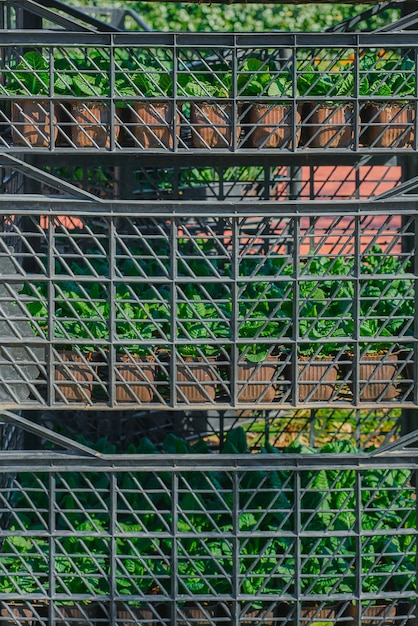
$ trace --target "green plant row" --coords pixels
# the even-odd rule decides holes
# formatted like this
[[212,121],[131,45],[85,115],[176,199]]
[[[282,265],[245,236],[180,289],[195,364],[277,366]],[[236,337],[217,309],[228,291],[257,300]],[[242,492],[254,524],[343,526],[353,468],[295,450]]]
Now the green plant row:
[[[233,571],[240,575],[240,592],[254,597],[254,604],[268,594],[294,594],[295,570],[300,567],[301,591],[308,597],[315,594],[354,594],[360,566],[363,593],[413,592],[416,586],[414,533],[416,504],[409,470],[377,467],[360,471],[338,467],[337,461],[334,467],[326,464],[321,468],[296,470],[247,468],[237,474],[237,483],[228,471],[185,471],[179,474],[176,510],[173,517],[172,474],[168,471],[124,471],[117,475],[118,507],[116,526],[116,591],[131,600],[154,592],[172,593],[173,549],[177,551],[177,571],[180,594],[232,594]],[[111,477],[103,473],[73,471],[69,473],[57,473],[55,499],[57,545],[55,550],[56,592],[63,594],[109,594]],[[0,577],[0,593],[47,591],[51,564],[50,543],[37,532],[49,528],[48,475],[36,472],[18,475],[20,489],[13,494],[14,523],[4,537],[0,562],[3,573]],[[210,448],[203,440],[193,444],[169,434],[159,451],[146,437],[128,453],[147,454],[179,454],[210,453]],[[360,454],[348,441],[338,441],[316,450],[296,443],[282,450],[267,445],[260,452],[268,454]],[[229,432],[221,454],[245,454],[249,452],[245,432],[238,428]],[[114,453],[115,448],[102,439],[96,446],[101,452]],[[360,548],[356,537],[359,530],[362,536]],[[296,475],[299,476],[300,492],[296,488]],[[238,557],[238,572],[234,569]]]
[[[415,62],[407,56],[385,51],[367,51],[349,59],[328,60],[320,58],[309,58],[298,61],[295,85],[291,65],[278,70],[275,61],[250,57],[243,62],[237,74],[236,94],[241,97],[290,98],[296,96],[315,98],[325,97],[332,101],[353,96],[387,97],[399,100],[415,96]],[[6,83],[0,86],[0,94],[13,95],[35,95],[72,96],[85,98],[96,97],[108,97],[112,94],[110,76],[110,62],[107,50],[95,49],[88,52],[69,51],[54,58],[54,72],[50,72],[50,60],[35,50],[25,53],[19,63],[6,73]],[[160,98],[173,96],[173,62],[160,54],[153,55],[145,51],[137,50],[132,55],[126,50],[118,50],[115,57],[114,94],[121,99],[117,104],[122,107],[132,97]],[[176,96],[186,98],[212,99],[217,98],[231,98],[234,92],[233,77],[228,63],[219,61],[205,64],[203,69],[193,70],[182,60],[177,71]],[[356,88],[356,70],[359,75],[358,84]]]
[[[298,282],[294,278],[294,269],[287,257],[271,255],[267,260],[249,255],[241,260],[237,282],[238,298],[234,305],[230,260],[218,253],[215,242],[203,239],[180,245],[176,263],[179,280],[177,297],[174,305],[170,283],[152,278],[170,274],[170,252],[168,242],[155,242],[152,256],[141,246],[120,262],[117,269],[122,277],[112,293],[107,283],[87,280],[93,274],[105,277],[109,275],[108,259],[90,254],[89,267],[74,262],[70,265],[72,274],[81,280],[59,278],[64,269],[59,263],[56,269],[54,315],[54,342],[83,339],[79,349],[93,351],[110,340],[110,321],[112,308],[116,332],[114,337],[122,352],[126,341],[133,353],[145,356],[152,350],[168,350],[170,341],[178,339],[178,352],[185,357],[219,356],[222,345],[233,343],[232,329],[236,319],[238,347],[248,361],[257,362],[265,359],[275,346],[285,350],[292,340],[298,339],[298,353],[303,356],[328,356],[337,352],[345,345],[348,352],[355,334],[357,314],[359,321],[359,336],[368,352],[381,352],[399,343],[405,348],[413,333],[414,279],[403,259],[385,254],[376,245],[361,259],[359,283],[355,279],[355,264],[352,258],[313,257],[301,262]],[[46,282],[27,283],[24,289],[24,298],[36,334],[52,337],[48,322],[48,286]],[[358,313],[353,310],[358,287],[360,292]],[[172,314],[174,309],[176,337],[173,337]],[[183,281],[181,277],[191,277],[190,281]],[[293,324],[297,313],[298,325]]]

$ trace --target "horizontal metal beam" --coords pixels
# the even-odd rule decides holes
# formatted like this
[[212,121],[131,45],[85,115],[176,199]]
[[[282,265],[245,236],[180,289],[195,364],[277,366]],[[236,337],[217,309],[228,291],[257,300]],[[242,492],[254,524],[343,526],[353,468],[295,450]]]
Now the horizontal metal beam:
[[[360,49],[370,47],[389,48],[393,47],[408,48],[417,46],[417,30],[394,32],[346,32],[338,33],[338,40],[334,32],[289,32],[247,33],[193,33],[183,32],[179,33],[161,32],[125,31],[107,33],[90,31],[77,32],[76,38],[74,32],[31,30],[3,30],[1,36],[2,46],[36,43],[40,46],[89,45],[94,46],[175,46],[180,47],[189,46],[202,48],[206,46],[211,48],[220,47],[280,47],[287,48],[296,46],[301,47],[332,47]],[[30,0],[20,0],[26,2]]]
[[125,216],[133,216],[166,218],[177,217],[235,217],[244,216],[271,217],[275,216],[286,217],[301,215],[311,216],[326,215],[387,215],[389,206],[391,213],[402,215],[418,215],[418,195],[408,195],[397,201],[391,198],[376,201],[364,200],[319,201],[315,200],[309,201],[257,201],[255,210],[254,204],[236,201],[211,201],[199,202],[195,200],[185,201],[181,200],[127,201],[100,200],[96,198],[89,202],[78,200],[72,200],[59,196],[53,198],[40,195],[12,195],[0,195],[0,214],[27,215],[45,215],[46,212],[57,215],[82,216],[93,216],[97,213],[106,218]]

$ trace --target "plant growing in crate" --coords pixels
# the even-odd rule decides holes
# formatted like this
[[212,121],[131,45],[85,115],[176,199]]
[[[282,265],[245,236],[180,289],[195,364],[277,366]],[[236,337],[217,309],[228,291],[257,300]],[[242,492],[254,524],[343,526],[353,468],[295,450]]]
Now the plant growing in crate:
[[185,398],[189,402],[205,402],[215,400],[216,386],[220,384],[220,379],[216,365],[216,360],[221,353],[222,345],[220,340],[230,338],[230,329],[226,315],[221,306],[213,301],[204,300],[199,292],[195,292],[192,284],[184,291],[189,301],[177,303],[177,339],[182,340],[176,344],[176,350],[181,359],[177,361],[177,379],[180,398]]
[[[166,607],[158,596],[161,594],[161,586],[167,585],[171,575],[169,557],[163,554],[159,540],[154,538],[147,539],[137,535],[143,530],[143,526],[136,523],[120,523],[118,525],[118,536],[116,540],[116,587],[120,600],[116,606],[117,617],[120,622],[135,620],[151,622],[164,617]],[[164,524],[157,517],[152,527],[147,526],[151,533],[163,533],[165,529]],[[156,597],[153,602],[146,601],[144,597],[151,595]],[[141,596],[144,600],[138,600]]]
[[254,58],[248,58],[244,63],[238,75],[238,92],[240,96],[245,97],[257,98],[256,102],[252,100],[242,115],[248,127],[244,141],[251,147],[260,148],[292,148],[294,135],[296,147],[300,137],[300,115],[297,109],[293,107],[289,99],[293,94],[292,89],[292,77],[289,69],[282,70],[277,73],[277,69],[271,68],[269,62]]
[[232,77],[229,67],[223,63],[212,65],[210,73],[198,72],[192,73],[188,70],[179,74],[179,81],[180,95],[190,97],[190,116],[191,142],[193,147],[208,149],[217,148],[229,148],[232,141],[232,130],[234,123],[232,116],[233,108],[230,101],[232,90]]
[[[302,142],[309,147],[318,148],[327,147],[331,148],[340,147],[349,147],[353,141],[354,123],[354,114],[352,105],[346,99],[354,96],[354,72],[352,67],[348,67],[341,72],[340,68],[321,69],[321,63],[312,62],[300,69],[297,78],[297,86],[299,95],[305,98],[302,113]],[[321,101],[317,102],[319,96]]]
[[[362,259],[360,279],[360,313],[359,340],[359,364],[357,373],[360,400],[393,399],[398,393],[396,382],[398,374],[398,337],[407,335],[411,330],[413,323],[413,315],[405,316],[405,303],[411,300],[413,291],[413,277],[409,278],[409,262],[395,256],[385,254],[380,247],[373,245],[370,250]],[[354,337],[354,320],[347,318],[344,323],[348,337]],[[350,354],[353,369],[358,358]]]
[[48,312],[49,304],[47,282],[32,283],[23,287],[23,292],[31,298],[24,303],[31,317],[31,325],[36,335],[52,340],[52,362],[54,366],[57,396],[60,400],[84,402],[90,401],[95,372],[92,360],[99,344],[110,337],[106,319],[106,294],[100,284],[78,283],[71,281],[56,282],[56,294],[54,304],[54,324],[52,328],[48,327]]
[[[297,374],[299,383],[298,390],[298,401],[329,401],[339,390],[340,386],[337,382],[337,369],[341,353],[344,348],[342,340],[346,336],[346,328],[341,321],[350,314],[353,300],[353,283],[349,280],[328,280],[326,274],[346,275],[350,269],[341,263],[331,263],[325,259],[318,260],[309,258],[303,264],[301,274],[304,279],[300,281],[297,309],[298,328],[295,334],[296,344],[291,354],[296,358]],[[289,318],[293,319],[296,302],[292,299],[282,304]],[[285,369],[286,377],[292,380],[295,372],[289,359]]]
[[268,281],[260,280],[243,285],[238,310],[238,391],[237,398],[239,402],[248,402],[261,401],[270,402],[274,400],[276,392],[274,384],[279,362],[279,346],[284,338],[289,336],[291,321],[285,312],[278,303],[283,296],[284,292],[282,287]]
[[55,104],[53,97],[65,94],[68,89],[70,79],[54,71],[51,83],[51,76],[48,61],[38,52],[33,50],[25,53],[16,66],[12,66],[11,71],[6,73],[6,85],[0,85],[0,93],[16,96],[11,106],[12,140],[15,144],[24,146],[51,147],[52,137],[55,143],[58,138],[58,122],[61,112],[59,105]]
[[163,327],[168,318],[168,308],[156,296],[152,289],[137,287],[134,293],[129,286],[122,286],[116,290],[116,338],[118,342],[116,348],[117,353],[116,374],[116,402],[147,403],[152,401],[154,394],[154,383],[156,371],[155,357],[156,351],[156,341],[165,338]]
[[[179,119],[171,98],[173,94],[172,62],[160,60],[157,63],[154,57],[150,56],[148,58],[136,63],[130,75],[128,74],[130,86],[123,85],[124,77],[120,79],[123,89],[122,93],[126,96],[135,98],[129,103],[130,115],[128,122],[132,125],[132,133],[136,141],[141,148],[174,148],[174,124],[177,120],[177,131],[179,135]],[[116,88],[120,92],[120,85],[116,82]]]
[[[110,65],[110,58],[103,49],[93,49],[84,54],[73,52],[65,56],[57,57],[54,61],[56,67],[60,74],[65,80],[67,86],[65,108],[66,113],[63,117],[61,127],[70,143],[77,148],[93,147],[110,148],[111,110],[109,103],[105,101],[111,96],[109,87]],[[120,121],[116,115],[113,121],[114,136],[117,141],[120,131]]]
[[389,148],[399,148],[412,146],[414,136],[414,112],[412,104],[412,99],[416,94],[415,62],[405,54],[401,57],[393,51],[382,50],[376,53],[368,52],[360,56],[359,64],[360,78],[360,95],[368,96],[369,100],[361,110],[361,119],[362,125],[360,139],[366,146]]

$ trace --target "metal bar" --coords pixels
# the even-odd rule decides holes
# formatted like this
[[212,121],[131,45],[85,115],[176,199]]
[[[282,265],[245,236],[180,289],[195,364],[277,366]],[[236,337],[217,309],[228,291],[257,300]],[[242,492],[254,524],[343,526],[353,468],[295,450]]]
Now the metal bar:
[[412,13],[404,16],[398,20],[392,23],[375,30],[376,33],[391,32],[404,29],[416,24],[418,21],[418,10]]
[[72,16],[93,26],[102,32],[118,32],[122,30],[115,26],[93,17],[88,13],[86,7],[85,9],[73,7],[58,0],[44,0],[44,5],[64,12]]
[[[88,32],[91,30],[76,23],[75,22],[53,12],[33,0],[15,0],[14,4],[23,8],[24,10],[32,13],[50,21],[71,31],[83,31]],[[48,5],[48,2],[43,3]]]
[[403,194],[416,189],[418,186],[418,176],[417,176],[405,181],[391,189],[376,196],[371,199],[371,202],[375,202],[388,199],[390,198],[403,197]]
[[34,180],[44,183],[51,186],[60,191],[68,192],[74,197],[78,199],[91,200],[101,203],[101,199],[96,196],[65,181],[61,180],[50,174],[41,170],[33,165],[27,163],[7,153],[2,153],[0,156],[0,164],[12,167]]
[[377,4],[355,16],[347,19],[337,24],[325,29],[325,32],[345,32],[363,20],[364,20],[379,14],[385,10],[395,8],[399,8],[399,2],[383,2]]
[[100,457],[104,456],[100,453],[69,438],[54,432],[14,413],[6,410],[1,410],[0,414],[0,418],[8,423],[14,424],[33,434],[37,435],[65,448],[73,449],[77,451],[93,457]]
[[374,450],[368,453],[369,456],[379,456],[384,455],[389,452],[393,452],[397,451],[402,450],[407,446],[417,442],[418,440],[418,430],[415,430],[402,436],[398,439],[396,441],[385,444]]

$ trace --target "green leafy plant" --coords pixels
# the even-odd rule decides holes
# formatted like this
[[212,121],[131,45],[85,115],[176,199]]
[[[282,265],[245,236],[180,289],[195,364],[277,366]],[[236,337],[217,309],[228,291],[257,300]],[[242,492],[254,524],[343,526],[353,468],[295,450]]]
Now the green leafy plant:
[[73,96],[86,99],[92,98],[110,96],[110,60],[108,55],[105,51],[98,48],[89,50],[88,54],[74,51],[64,56],[59,56],[54,60],[55,66],[60,75],[65,78],[67,88],[64,95]]
[[193,72],[186,68],[178,73],[179,95],[184,96],[189,96],[192,98],[211,99],[216,98],[226,98],[231,97],[232,91],[232,75],[228,66],[223,63],[211,64],[211,72],[198,71]]
[[25,95],[57,95],[67,93],[72,84],[72,80],[69,76],[63,75],[59,72],[59,67],[55,67],[51,84],[50,68],[48,61],[37,51],[33,50],[25,53],[17,65],[11,68],[11,71],[6,73],[7,82],[5,86],[0,85],[0,90],[8,94]]
[[219,356],[221,349],[221,344],[219,340],[228,338],[230,335],[230,327],[219,306],[217,307],[214,303],[203,300],[200,294],[187,290],[188,302],[178,302],[177,307],[178,331],[177,338],[187,340],[177,345],[177,349],[180,355],[186,358],[198,358],[204,356],[213,358]]
[[[299,331],[300,342],[298,346],[298,355],[306,357],[325,358],[332,356],[339,351],[341,343],[332,340],[346,336],[347,329],[341,322],[341,317],[334,317],[335,312],[330,310],[330,304],[332,300],[328,298],[325,289],[318,287],[318,283],[314,281],[305,281],[300,284]],[[343,295],[348,298],[348,292]],[[350,285],[343,283],[346,288]]]
[[302,67],[298,73],[297,80],[297,88],[300,96],[310,97],[313,101],[318,97],[324,98],[324,103],[333,104],[341,97],[354,96],[354,71],[352,67],[343,70],[343,72],[334,70],[331,68],[326,71],[320,68],[321,67],[313,62]]
[[137,290],[135,294],[126,286],[118,288],[116,292],[116,338],[120,341],[125,341],[125,344],[120,344],[118,350],[123,353],[127,351],[138,356],[149,356],[150,350],[154,348],[156,340],[166,338],[164,327],[169,321],[169,311],[167,306],[157,298],[156,294],[149,288]]
[[[140,66],[136,72],[132,75],[132,81],[137,89],[136,93],[131,95],[141,95],[145,97],[150,97],[154,98],[171,96],[173,92],[172,70],[169,66],[165,68],[154,68],[140,64]],[[119,80],[123,80],[122,76]]]
[[402,57],[382,51],[377,52],[368,52],[360,56],[359,66],[360,76],[360,94],[373,98],[373,96],[395,98],[402,101],[404,98],[415,95],[415,62],[406,55]]
[[238,91],[241,96],[264,96],[274,98],[279,98],[283,96],[292,96],[292,82],[290,72],[287,70],[277,74],[277,70],[270,68],[268,63],[259,59],[251,57],[245,61],[238,75]]

